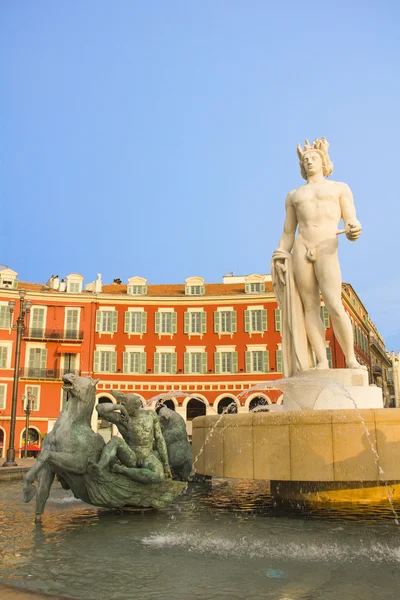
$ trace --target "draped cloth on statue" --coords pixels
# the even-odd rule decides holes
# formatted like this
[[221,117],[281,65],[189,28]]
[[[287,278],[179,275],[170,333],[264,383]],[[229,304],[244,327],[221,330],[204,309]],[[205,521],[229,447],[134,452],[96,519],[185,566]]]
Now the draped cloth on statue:
[[[315,366],[315,361],[311,346],[307,337],[305,325],[304,310],[303,306],[295,280],[293,270],[293,261],[291,253],[278,249],[273,254],[271,266],[272,283],[281,313],[282,356],[283,370],[284,377],[289,377],[301,371],[306,371]],[[285,283],[281,281],[276,265],[276,261],[283,263],[284,271],[283,275]]]

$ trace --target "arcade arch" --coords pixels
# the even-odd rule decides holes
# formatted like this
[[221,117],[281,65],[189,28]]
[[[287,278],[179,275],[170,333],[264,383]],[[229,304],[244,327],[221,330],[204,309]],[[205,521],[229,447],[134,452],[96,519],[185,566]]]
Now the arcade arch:
[[222,414],[224,412],[228,414],[232,414],[237,413],[240,405],[238,399],[232,394],[226,393],[222,394],[215,399],[213,406],[218,414]]

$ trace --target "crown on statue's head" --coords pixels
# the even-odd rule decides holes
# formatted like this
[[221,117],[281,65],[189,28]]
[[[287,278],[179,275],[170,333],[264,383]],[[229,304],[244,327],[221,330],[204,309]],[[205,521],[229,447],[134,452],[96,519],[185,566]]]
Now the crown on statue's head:
[[307,138],[305,142],[303,149],[300,144],[297,144],[297,153],[300,161],[301,173],[304,179],[307,179],[307,177],[303,167],[303,160],[304,156],[307,152],[314,151],[318,152],[321,158],[323,166],[323,172],[324,176],[328,176],[332,174],[333,170],[333,165],[328,154],[329,144],[325,137],[322,137],[321,140],[317,138],[314,141],[311,146]]

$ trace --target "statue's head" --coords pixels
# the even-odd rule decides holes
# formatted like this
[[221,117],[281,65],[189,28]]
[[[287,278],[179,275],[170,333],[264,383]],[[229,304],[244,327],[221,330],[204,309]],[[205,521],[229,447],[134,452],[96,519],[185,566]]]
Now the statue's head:
[[90,377],[83,377],[76,375],[72,373],[68,373],[63,376],[63,390],[68,392],[68,398],[75,398],[81,401],[93,400],[95,396],[95,390],[97,383],[101,380],[94,380]]
[[307,180],[309,176],[322,172],[324,176],[328,176],[332,174],[333,170],[333,166],[328,153],[329,144],[324,136],[320,141],[317,137],[311,145],[306,138],[304,148],[301,148],[300,144],[297,145],[297,153],[299,158],[301,173],[302,177]]
[[142,403],[141,399],[138,395],[131,393],[125,394],[117,390],[111,390],[111,393],[118,403],[124,406],[130,415],[135,415],[142,407]]

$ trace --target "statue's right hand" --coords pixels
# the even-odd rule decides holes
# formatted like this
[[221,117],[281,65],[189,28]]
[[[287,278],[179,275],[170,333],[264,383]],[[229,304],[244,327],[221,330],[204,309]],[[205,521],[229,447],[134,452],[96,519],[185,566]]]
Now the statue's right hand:
[[275,262],[275,266],[277,274],[279,280],[282,285],[286,285],[286,273],[287,271],[284,260],[276,260]]

